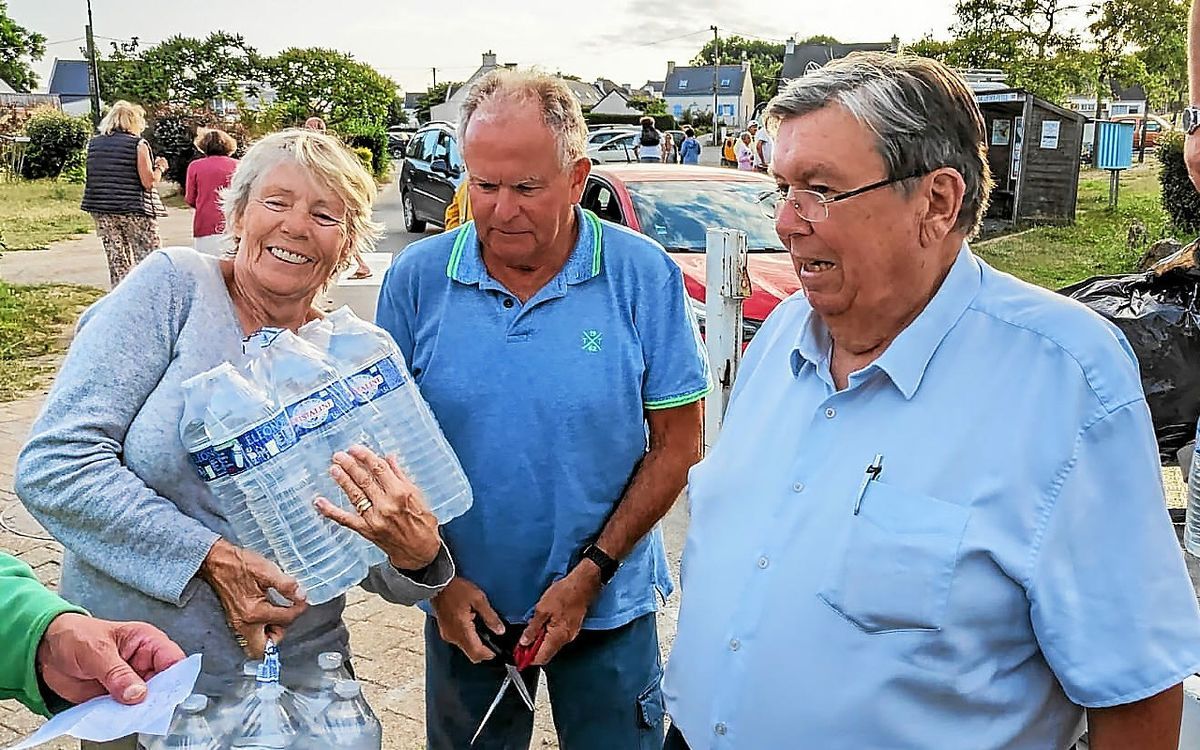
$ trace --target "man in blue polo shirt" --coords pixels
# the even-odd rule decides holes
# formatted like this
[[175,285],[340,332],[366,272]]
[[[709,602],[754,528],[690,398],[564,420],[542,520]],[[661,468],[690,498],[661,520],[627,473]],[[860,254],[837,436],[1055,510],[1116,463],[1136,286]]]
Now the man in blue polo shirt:
[[[443,529],[459,574],[434,601],[426,630],[427,742],[435,750],[465,749],[506,674],[474,631],[476,617],[498,634],[509,624],[527,645],[545,636],[533,664],[545,668],[560,744],[564,749],[659,748],[663,730],[658,644],[653,612],[672,588],[657,523],[671,506],[700,453],[700,401],[709,388],[708,372],[679,271],[661,247],[643,236],[602,221],[577,207],[590,167],[585,154],[585,127],[577,100],[562,83],[546,76],[505,70],[493,73],[474,86],[464,105],[460,129],[474,219],[459,230],[412,244],[395,262],[383,281],[376,320],[394,336],[473,485],[475,506]],[[474,747],[526,748],[531,738],[532,715],[510,689]],[[524,672],[529,689],[536,690],[538,669]]]
[[1180,683],[1200,666],[1200,615],[1163,499],[1157,450],[1136,362],[1121,332],[1078,304],[992,269],[966,247],[986,208],[990,183],[983,118],[965,81],[941,64],[915,56],[855,55],[794,80],[767,108],[768,122],[779,122],[773,171],[781,189],[766,204],[804,286],[774,311],[747,350],[717,445],[689,477],[691,520],[683,560],[683,607],[664,686],[672,719],[671,750],[810,748],[822,750],[1063,750],[1074,745],[1086,716],[1091,750],[1177,750],[1183,694]]

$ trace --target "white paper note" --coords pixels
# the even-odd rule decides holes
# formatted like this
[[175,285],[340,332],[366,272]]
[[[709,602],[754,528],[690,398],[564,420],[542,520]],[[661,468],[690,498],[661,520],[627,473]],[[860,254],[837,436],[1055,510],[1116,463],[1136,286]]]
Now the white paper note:
[[105,742],[138,733],[163,735],[167,733],[175,709],[192,691],[201,668],[201,654],[194,654],[150,679],[146,698],[138,705],[126,706],[107,696],[101,696],[67,710],[52,718],[32,735],[6,750],[25,750],[65,735],[96,742]]

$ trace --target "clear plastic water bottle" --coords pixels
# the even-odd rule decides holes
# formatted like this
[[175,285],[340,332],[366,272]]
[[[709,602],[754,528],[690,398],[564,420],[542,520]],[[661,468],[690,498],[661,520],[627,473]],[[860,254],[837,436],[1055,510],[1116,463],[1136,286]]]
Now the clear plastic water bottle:
[[240,678],[234,682],[228,693],[219,697],[215,710],[210,709],[209,723],[219,741],[224,742],[235,731],[239,717],[239,708],[256,689],[258,671],[262,661],[248,660],[243,663]]
[[395,456],[401,466],[423,493],[425,500],[440,522],[445,523],[471,508],[473,495],[462,467],[411,376],[403,356],[388,332],[359,318],[346,306],[328,314],[323,324],[309,324],[301,329],[301,334],[326,350],[354,394],[366,431],[373,436],[382,454]]
[[215,450],[235,466],[234,481],[245,496],[245,502],[269,544],[281,569],[298,580],[312,604],[322,604],[340,595],[363,579],[366,567],[354,549],[346,546],[333,534],[328,521],[314,508],[315,491],[302,450],[297,450],[298,440],[287,418],[262,387],[251,382],[228,362],[214,368],[209,404],[205,414],[205,428]]
[[1185,548],[1191,555],[1200,556],[1200,422],[1197,426],[1197,436],[1196,451],[1193,455],[1187,484],[1188,488],[1188,500],[1186,508],[1184,533],[1183,538]]
[[334,699],[320,715],[312,739],[314,748],[345,748],[349,750],[381,750],[382,730],[381,724],[361,694],[360,684],[353,680],[339,680],[334,687]]
[[182,383],[184,399],[184,410],[180,428],[180,436],[193,466],[206,486],[224,506],[227,519],[233,528],[237,543],[274,560],[274,555],[263,533],[247,507],[244,496],[232,475],[241,469],[229,460],[229,455],[218,452],[212,445],[205,427],[205,415],[211,398],[213,385],[217,376],[213,370],[190,378]]
[[218,750],[220,743],[205,715],[210,703],[205,695],[193,694],[183,700],[177,707],[166,736],[152,736],[144,735],[140,738],[142,743],[149,750]]
[[[267,386],[276,403],[282,408],[296,434],[319,494],[349,512],[356,512],[346,495],[329,474],[333,454],[357,444],[368,444],[368,437],[354,414],[354,397],[324,353],[289,330],[272,329],[247,341],[258,344],[256,350],[246,352],[252,356],[248,368],[256,381]],[[387,556],[383,551],[356,532],[326,520],[332,534],[344,544],[355,548],[367,567],[386,562]]]
[[335,699],[334,688],[339,681],[351,679],[349,671],[345,668],[343,654],[336,652],[322,652],[318,657],[316,662],[317,672],[295,690],[295,702],[306,725],[307,732],[310,738],[317,729],[317,720],[321,714]]
[[259,665],[255,689],[236,706],[236,718],[233,729],[229,737],[229,747],[259,750],[285,750],[294,746],[299,735],[295,708],[292,703],[292,694],[279,683],[280,671],[278,652],[274,644],[268,641],[264,661]]

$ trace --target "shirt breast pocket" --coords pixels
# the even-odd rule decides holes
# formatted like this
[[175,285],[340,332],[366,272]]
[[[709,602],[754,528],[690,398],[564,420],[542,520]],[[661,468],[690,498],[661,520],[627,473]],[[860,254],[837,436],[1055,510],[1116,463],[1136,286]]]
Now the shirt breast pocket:
[[970,514],[967,508],[876,481],[870,483],[858,515],[851,518],[840,556],[832,561],[826,584],[818,594],[828,605],[866,633],[883,633],[901,631],[938,630],[942,627],[960,548]]

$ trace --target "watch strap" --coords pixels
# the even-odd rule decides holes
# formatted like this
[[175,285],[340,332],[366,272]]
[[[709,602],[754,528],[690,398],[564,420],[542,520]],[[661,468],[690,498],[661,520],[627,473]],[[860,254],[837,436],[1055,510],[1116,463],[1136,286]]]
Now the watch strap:
[[594,544],[588,544],[581,553],[581,557],[592,561],[599,568],[601,585],[606,585],[615,575],[620,566],[619,562],[610,556]]

